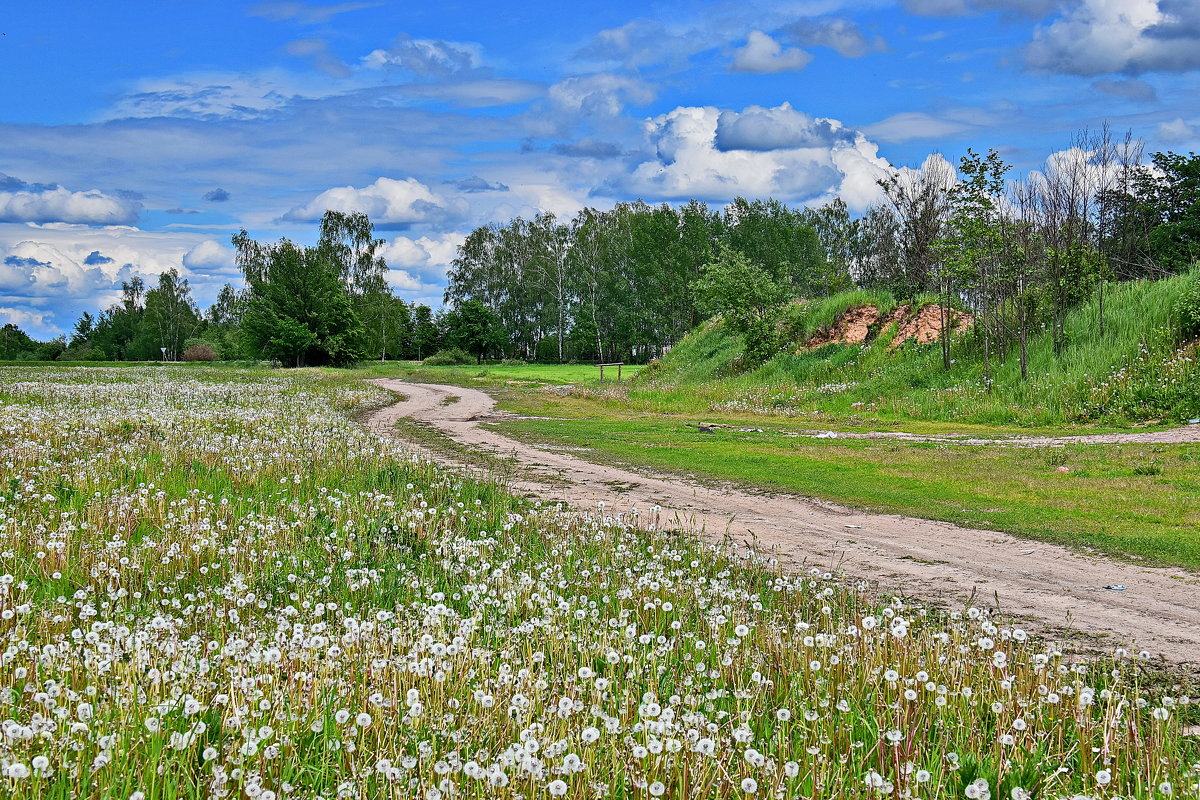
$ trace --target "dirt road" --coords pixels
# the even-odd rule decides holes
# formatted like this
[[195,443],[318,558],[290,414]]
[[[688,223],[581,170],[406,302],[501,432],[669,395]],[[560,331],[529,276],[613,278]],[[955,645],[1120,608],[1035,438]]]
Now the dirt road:
[[[499,418],[489,395],[474,389],[379,379],[374,383],[407,396],[405,400],[373,414],[367,425],[381,435],[392,435],[395,422],[405,417],[434,426],[458,442],[496,455],[514,457],[530,468],[512,483],[515,489],[592,511],[603,501],[606,514],[638,509],[644,520],[657,505],[661,521],[686,520],[715,538],[728,532],[740,541],[753,534],[759,544],[773,549],[786,570],[800,570],[811,566],[838,567],[849,576],[921,601],[961,606],[974,596],[977,604],[995,606],[1044,632],[1066,635],[1073,630],[1085,635],[1081,643],[1107,649],[1125,645],[1195,669],[1200,667],[1200,575],[1180,569],[1147,567],[1083,555],[1064,548],[993,531],[961,528],[947,523],[854,511],[816,500],[704,486],[672,476],[651,475],[592,463],[566,452],[539,448],[507,438],[479,423]],[[1125,586],[1121,592],[1104,587]]]
[[845,432],[819,431],[794,435],[812,438],[883,439],[905,442],[940,443],[955,445],[996,445],[1020,447],[1056,447],[1074,444],[1179,444],[1200,442],[1200,424],[1191,424],[1185,427],[1177,427],[1160,431],[1052,436],[1014,436],[999,438],[983,438],[952,434],[915,434],[900,432],[873,431],[869,432]]

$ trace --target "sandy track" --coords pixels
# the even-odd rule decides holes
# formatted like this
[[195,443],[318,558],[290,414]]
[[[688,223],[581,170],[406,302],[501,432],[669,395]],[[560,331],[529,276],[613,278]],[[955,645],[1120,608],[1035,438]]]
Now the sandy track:
[[948,434],[913,434],[901,432],[818,432],[799,434],[811,438],[880,439],[906,442],[941,443],[956,445],[997,445],[1021,447],[1054,447],[1072,444],[1179,444],[1200,442],[1200,423],[1161,431],[1070,435],[1050,437],[1038,436],[1015,436],[999,438],[985,438]]
[[[759,545],[773,548],[785,569],[798,570],[813,566],[838,567],[851,577],[867,580],[882,589],[936,604],[962,605],[971,599],[1027,621],[1029,626],[1055,634],[1084,633],[1078,644],[1105,647],[1130,646],[1194,668],[1200,667],[1200,575],[1180,569],[1146,567],[1078,554],[1071,550],[994,531],[966,529],[950,524],[898,516],[865,513],[814,500],[700,485],[677,477],[650,475],[592,463],[570,453],[519,443],[479,424],[498,417],[491,397],[475,389],[378,379],[374,383],[405,395],[407,399],[373,414],[367,425],[381,435],[391,435],[395,421],[405,417],[432,425],[459,442],[495,455],[514,457],[529,469],[511,483],[515,489],[592,511],[602,501],[608,514],[638,509],[646,520],[653,506],[660,506],[660,521],[684,520],[718,538],[727,532],[740,541],[754,535]],[[1105,590],[1108,585],[1125,585],[1126,591]]]

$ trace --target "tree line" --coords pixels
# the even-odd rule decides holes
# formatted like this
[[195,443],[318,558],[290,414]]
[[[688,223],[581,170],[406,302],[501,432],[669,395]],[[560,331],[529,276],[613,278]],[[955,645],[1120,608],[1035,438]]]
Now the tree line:
[[795,295],[811,296],[839,291],[852,285],[845,245],[821,231],[847,231],[852,219],[844,203],[839,201],[819,209],[792,209],[777,201],[736,199],[719,212],[696,200],[679,207],[621,202],[608,212],[587,207],[567,221],[547,213],[475,229],[468,235],[450,269],[444,301],[453,308],[475,301],[491,311],[504,334],[498,351],[509,357],[545,361],[590,360],[646,360],[658,355],[698,324],[708,312],[694,290],[705,266],[724,250],[737,252],[760,266]]
[[257,242],[243,230],[231,238],[246,283],[241,289],[226,283],[214,303],[202,312],[194,301],[188,281],[173,269],[162,273],[151,289],[138,276],[122,283],[120,300],[99,314],[83,313],[69,336],[46,343],[35,342],[14,326],[6,326],[0,337],[0,357],[9,359],[146,361],[270,359],[289,366],[347,364],[364,359],[422,359],[439,349],[447,335],[443,317],[425,304],[408,303],[394,295],[386,280],[387,266],[380,254],[384,241],[374,236],[373,226],[365,214],[328,212],[322,217],[317,244],[308,248],[285,239],[274,243]]
[[[738,199],[718,210],[695,200],[680,206],[619,203],[610,210],[584,209],[569,220],[545,213],[472,230],[453,259],[441,311],[397,299],[388,284],[383,245],[365,214],[326,212],[314,246],[254,240],[243,230],[231,238],[245,286],[225,285],[210,308],[199,311],[187,280],[170,269],[150,288],[138,277],[123,283],[120,301],[98,314],[83,313],[70,336],[39,344],[11,323],[0,329],[0,357],[75,360],[271,359],[286,365],[348,364],[361,359],[424,358],[445,347],[462,348],[478,360],[495,357],[545,361],[602,360],[645,361],[660,354],[704,319],[717,312],[746,340],[748,357],[767,358],[778,345],[775,322],[788,301],[830,295],[853,287],[888,290],[898,298],[937,298],[946,315],[956,307],[974,314],[973,338],[980,347],[988,380],[993,359],[1011,347],[1019,348],[1024,373],[1026,343],[1034,332],[1048,328],[1059,353],[1067,346],[1066,311],[1087,297],[1099,296],[1103,331],[1103,292],[1114,281],[1170,275],[1188,269],[1200,258],[1200,157],[1159,151],[1145,164],[1138,141],[1083,132],[1042,171],[1010,181],[1010,166],[994,151],[963,155],[956,172],[943,158],[930,158],[920,170],[896,170],[879,182],[883,201],[856,218],[839,199],[819,208],[790,208],[779,201]],[[952,342],[942,337],[944,363],[950,365]]]
[[[1104,331],[1104,292],[1115,281],[1160,277],[1190,269],[1200,258],[1200,157],[1159,151],[1145,164],[1140,144],[1129,135],[1119,139],[1104,130],[1081,133],[1041,171],[1010,181],[1010,167],[994,149],[983,155],[968,149],[956,169],[940,157],[929,158],[921,169],[897,169],[879,181],[883,201],[854,218],[840,199],[817,209],[791,209],[778,202],[738,199],[719,212],[694,201],[678,208],[623,202],[608,212],[587,208],[566,222],[548,214],[475,229],[461,248],[450,272],[445,301],[454,307],[476,302],[491,312],[503,334],[494,338],[496,354],[547,361],[604,359],[645,360],[660,353],[707,316],[717,312],[744,339],[749,360],[764,360],[779,348],[777,319],[790,300],[826,296],[852,287],[886,290],[899,299],[938,300],[946,331],[957,308],[973,315],[972,342],[981,350],[985,379],[990,383],[993,360],[1012,345],[1020,349],[1022,376],[1027,375],[1027,343],[1035,331],[1049,329],[1058,355],[1067,347],[1066,313],[1087,297],[1099,297],[1101,336]],[[944,366],[951,365],[951,336],[940,337]]]

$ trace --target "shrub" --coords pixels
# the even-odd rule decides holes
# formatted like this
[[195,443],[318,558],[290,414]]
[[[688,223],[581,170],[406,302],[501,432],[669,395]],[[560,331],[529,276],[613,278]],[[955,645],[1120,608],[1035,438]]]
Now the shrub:
[[444,366],[472,364],[476,362],[476,358],[461,348],[441,349],[433,355],[425,359],[422,363],[426,366]]
[[1174,313],[1182,335],[1186,340],[1200,336],[1200,277],[1196,277],[1181,294],[1174,305]]
[[185,362],[214,362],[218,360],[217,354],[213,346],[206,342],[198,342],[187,347],[183,352],[180,359]]

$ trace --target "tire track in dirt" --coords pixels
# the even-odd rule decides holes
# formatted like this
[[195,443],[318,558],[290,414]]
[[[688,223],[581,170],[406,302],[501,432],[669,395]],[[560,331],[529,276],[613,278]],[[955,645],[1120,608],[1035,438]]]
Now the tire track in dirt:
[[[603,502],[606,514],[638,509],[643,522],[650,522],[655,505],[659,524],[684,522],[716,539],[728,533],[739,541],[753,537],[759,546],[771,549],[785,569],[836,568],[877,588],[929,603],[960,607],[967,602],[995,606],[1045,634],[1073,639],[1075,647],[1111,649],[1120,646],[1146,650],[1176,664],[1200,669],[1200,575],[1178,568],[1149,567],[1081,554],[1066,548],[994,531],[969,529],[942,522],[858,511],[811,499],[703,485],[677,477],[648,474],[593,463],[567,452],[540,448],[510,439],[479,423],[502,418],[490,396],[476,389],[379,379],[372,382],[407,397],[372,414],[366,425],[381,436],[395,436],[394,424],[404,417],[431,425],[459,443],[498,457],[511,457],[530,469],[509,483],[517,490],[593,512]],[[1125,591],[1105,590],[1109,585],[1124,585]],[[436,460],[451,464],[451,459],[431,453]]]

